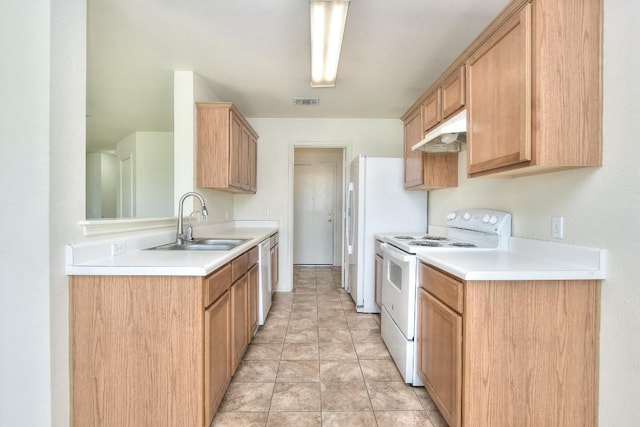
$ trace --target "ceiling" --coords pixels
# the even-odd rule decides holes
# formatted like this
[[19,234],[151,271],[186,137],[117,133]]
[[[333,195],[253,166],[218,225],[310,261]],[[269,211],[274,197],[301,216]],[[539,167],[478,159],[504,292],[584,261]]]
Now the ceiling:
[[[171,131],[173,127],[173,70],[192,70],[203,77],[215,94],[222,100],[234,102],[246,117],[285,117],[400,118],[418,97],[510,1],[502,0],[352,0],[347,18],[336,88],[310,88],[310,69],[309,13],[307,0],[192,0],[185,2],[173,0],[88,0],[87,50],[87,131],[88,151],[112,149],[116,142],[135,131]],[[320,97],[319,107],[293,106],[292,97]]]

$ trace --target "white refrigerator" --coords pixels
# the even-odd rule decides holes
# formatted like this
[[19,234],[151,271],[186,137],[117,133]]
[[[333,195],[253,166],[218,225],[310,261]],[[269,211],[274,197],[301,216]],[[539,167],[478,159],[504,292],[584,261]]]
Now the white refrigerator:
[[346,269],[344,288],[352,295],[358,312],[375,313],[381,311],[375,302],[375,233],[427,232],[427,191],[407,191],[403,188],[404,176],[403,159],[359,156],[352,161],[350,169],[350,180],[347,190],[347,211],[345,237],[347,259],[345,263]]

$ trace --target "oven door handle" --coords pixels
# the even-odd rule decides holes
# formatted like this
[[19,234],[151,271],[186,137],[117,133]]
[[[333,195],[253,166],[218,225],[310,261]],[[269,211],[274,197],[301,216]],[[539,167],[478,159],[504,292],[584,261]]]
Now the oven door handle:
[[406,263],[410,262],[415,255],[409,254],[396,249],[387,243],[382,243],[381,245],[384,257],[385,255],[399,263]]

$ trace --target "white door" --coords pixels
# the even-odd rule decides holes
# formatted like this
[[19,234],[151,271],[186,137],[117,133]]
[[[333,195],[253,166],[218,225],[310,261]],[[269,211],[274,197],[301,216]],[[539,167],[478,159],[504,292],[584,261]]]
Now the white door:
[[294,264],[323,265],[333,265],[334,232],[335,216],[335,165],[317,164],[295,165],[294,172],[294,247],[293,260]]

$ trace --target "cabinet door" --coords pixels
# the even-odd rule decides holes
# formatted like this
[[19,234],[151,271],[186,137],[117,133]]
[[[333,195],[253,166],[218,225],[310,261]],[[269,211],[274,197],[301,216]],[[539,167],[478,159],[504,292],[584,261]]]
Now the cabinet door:
[[231,286],[231,329],[232,351],[232,373],[235,372],[248,344],[248,276],[246,273]]
[[230,314],[230,296],[229,291],[225,291],[216,301],[206,309],[204,317],[205,323],[205,364],[204,368],[205,382],[205,426],[210,424],[221,401],[231,377]]
[[468,130],[467,134],[468,150],[468,171],[470,175],[481,172],[525,162],[531,160],[531,7],[529,3],[521,11],[506,22],[471,56],[467,63],[467,72]]
[[248,324],[249,328],[248,333],[249,342],[255,334],[258,328],[258,319],[259,289],[259,265],[255,264],[248,272],[249,300],[249,320]]
[[249,191],[253,193],[257,193],[257,139],[250,134],[249,147]]
[[419,362],[418,370],[427,390],[450,427],[461,426],[462,383],[462,317],[446,306],[422,288],[418,290],[418,320],[417,341]]
[[405,121],[404,128],[404,188],[411,188],[423,185],[423,155],[422,151],[412,151],[411,147],[422,139],[422,133],[421,114],[419,109]]
[[250,188],[250,144],[251,136],[249,131],[246,127],[242,127],[242,141],[241,160],[240,158],[241,166],[240,165],[241,173],[241,188],[248,191]]
[[463,108],[465,104],[465,69],[463,65],[459,70],[455,72],[442,83],[441,91],[442,120],[445,120]]
[[442,118],[441,94],[441,90],[439,87],[435,92],[424,101],[421,108],[422,109],[423,131],[425,133],[435,126],[441,122]]
[[229,185],[241,189],[242,187],[242,178],[243,132],[243,125],[239,118],[230,110],[230,136],[229,159]]

